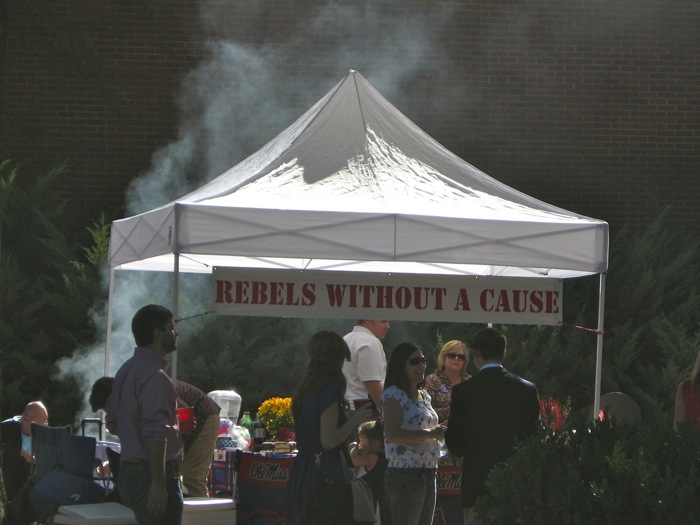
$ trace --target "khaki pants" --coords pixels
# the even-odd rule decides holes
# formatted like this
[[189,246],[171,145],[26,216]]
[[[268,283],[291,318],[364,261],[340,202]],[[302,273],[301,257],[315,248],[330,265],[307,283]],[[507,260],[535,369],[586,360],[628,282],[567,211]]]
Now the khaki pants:
[[220,425],[220,417],[217,415],[212,415],[206,419],[204,425],[196,439],[186,452],[181,467],[180,471],[182,479],[182,485],[183,494],[192,497],[209,497],[207,483],[210,467],[212,460]]

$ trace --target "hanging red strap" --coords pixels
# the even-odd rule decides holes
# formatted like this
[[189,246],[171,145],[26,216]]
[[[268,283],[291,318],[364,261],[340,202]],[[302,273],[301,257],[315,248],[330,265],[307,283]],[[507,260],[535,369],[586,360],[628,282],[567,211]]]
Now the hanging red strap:
[[691,381],[688,379],[683,382],[682,392],[684,404],[690,420],[693,419],[700,428],[700,399],[693,389]]

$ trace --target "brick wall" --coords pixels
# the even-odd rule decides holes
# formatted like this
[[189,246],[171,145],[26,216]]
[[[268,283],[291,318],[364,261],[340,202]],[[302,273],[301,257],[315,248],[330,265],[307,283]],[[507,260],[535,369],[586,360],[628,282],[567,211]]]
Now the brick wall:
[[[229,94],[232,116],[216,127],[197,130],[197,144],[179,175],[193,186],[241,160],[272,138],[326,92],[351,68],[358,70],[392,103],[448,149],[502,182],[558,206],[609,221],[614,229],[626,223],[641,227],[656,216],[661,207],[670,206],[679,228],[700,233],[699,189],[700,156],[700,3],[696,0],[645,0],[355,1],[328,4],[320,1],[264,0],[180,2],[172,0],[39,0],[9,2],[2,11],[4,44],[2,125],[0,135],[3,157],[31,157],[47,163],[67,159],[71,168],[63,183],[76,233],[92,223],[102,210],[114,219],[124,215],[125,190],[133,179],[153,169],[152,155],[182,138],[183,128],[196,127],[202,114],[214,122],[200,83],[217,83],[216,94]],[[216,162],[208,157],[216,149]]]
[[62,181],[63,193],[69,200],[68,214],[76,232],[94,223],[102,210],[111,218],[121,217],[125,190],[130,180],[148,168],[152,154],[175,136],[178,118],[174,102],[181,78],[201,59],[202,42],[192,38],[191,21],[197,19],[197,8],[177,1],[129,2],[52,1],[10,1],[6,7],[4,25],[5,37],[4,88],[1,142],[3,158],[32,159],[49,165],[66,161],[69,169]]

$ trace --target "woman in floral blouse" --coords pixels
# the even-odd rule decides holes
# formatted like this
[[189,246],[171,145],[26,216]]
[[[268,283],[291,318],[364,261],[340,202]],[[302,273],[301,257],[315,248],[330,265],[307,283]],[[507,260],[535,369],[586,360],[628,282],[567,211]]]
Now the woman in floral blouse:
[[[439,422],[447,427],[449,415],[452,386],[469,378],[467,371],[467,365],[469,358],[469,353],[465,344],[457,340],[451,340],[443,345],[437,359],[437,371],[427,376],[425,387],[431,398],[432,405],[438,416]],[[453,466],[457,467],[462,465],[462,459],[449,453],[440,459],[439,466]]]
[[440,441],[444,439],[445,426],[438,424],[438,417],[431,405],[430,395],[424,390],[426,360],[420,348],[410,343],[401,343],[393,351],[389,360],[383,394],[381,398],[385,437],[385,454],[388,461],[388,467],[385,474],[385,488],[391,511],[392,523],[404,525],[431,525],[436,501],[436,474],[441,445]]

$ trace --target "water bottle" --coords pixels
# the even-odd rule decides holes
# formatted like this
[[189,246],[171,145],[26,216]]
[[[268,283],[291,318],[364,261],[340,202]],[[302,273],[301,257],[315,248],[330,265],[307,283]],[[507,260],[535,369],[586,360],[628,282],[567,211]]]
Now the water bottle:
[[262,449],[262,445],[264,441],[266,436],[266,432],[265,428],[263,424],[260,420],[258,415],[256,415],[256,419],[253,423],[253,452],[260,452]]

